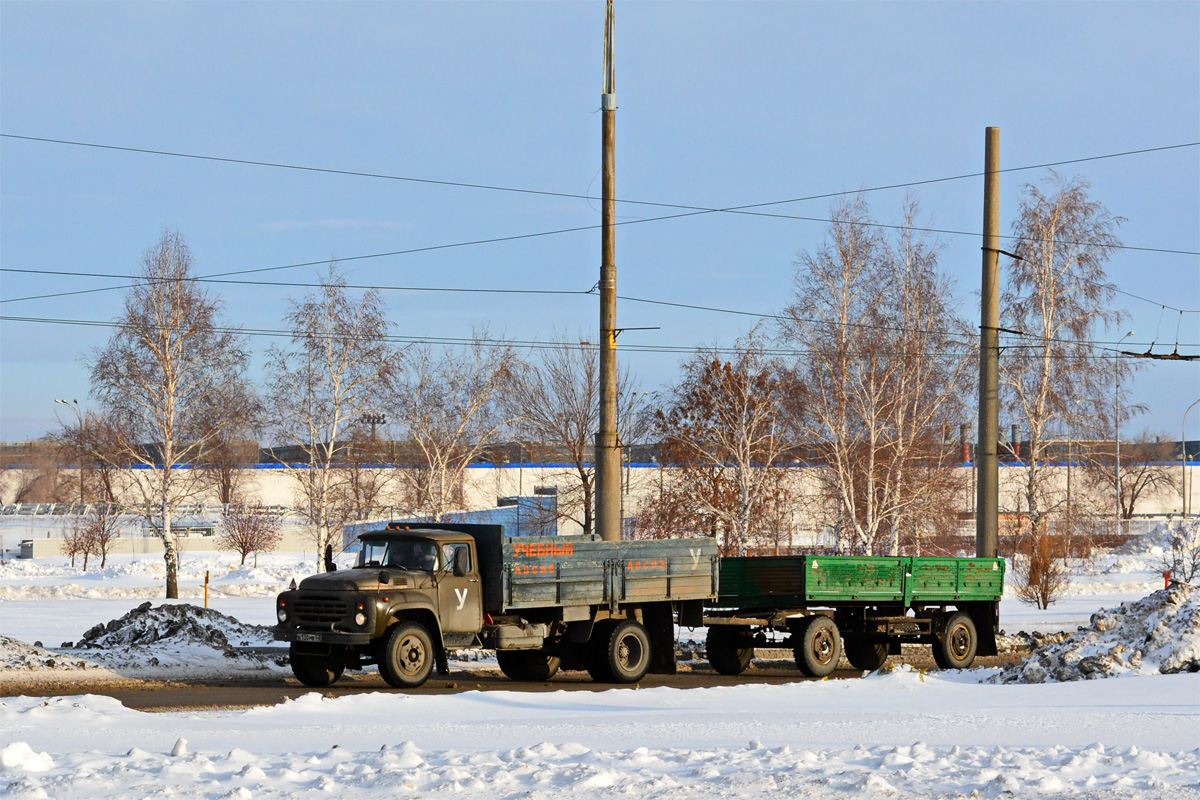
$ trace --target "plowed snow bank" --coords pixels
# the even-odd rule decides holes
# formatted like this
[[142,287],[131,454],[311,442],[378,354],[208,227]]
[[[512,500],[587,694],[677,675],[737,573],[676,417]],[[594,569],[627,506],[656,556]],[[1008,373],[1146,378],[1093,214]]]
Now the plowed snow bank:
[[1036,649],[1025,662],[1008,667],[988,680],[995,683],[1037,683],[1101,678],[1130,674],[1178,673],[1200,671],[1200,588],[1185,584],[1175,584],[1169,589],[1159,590],[1138,601],[1099,611],[1092,615],[1089,625],[1059,641],[1049,641]]

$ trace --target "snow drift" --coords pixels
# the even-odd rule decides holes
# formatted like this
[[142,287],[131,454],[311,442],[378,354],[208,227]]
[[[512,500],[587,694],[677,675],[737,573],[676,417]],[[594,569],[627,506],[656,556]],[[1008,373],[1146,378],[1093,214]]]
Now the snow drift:
[[1092,615],[1089,625],[1064,638],[1051,637],[1035,648],[1030,657],[1022,663],[1007,667],[988,680],[995,683],[1037,683],[1102,678],[1128,674],[1168,674],[1200,671],[1200,588],[1185,584],[1174,584],[1171,588],[1159,590],[1140,600],[1101,610]]

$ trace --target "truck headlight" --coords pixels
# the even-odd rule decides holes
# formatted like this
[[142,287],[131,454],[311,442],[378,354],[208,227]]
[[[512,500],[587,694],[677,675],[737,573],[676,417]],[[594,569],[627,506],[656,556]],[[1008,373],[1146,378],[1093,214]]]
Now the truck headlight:
[[281,602],[277,607],[277,618],[280,623],[286,623],[288,618],[288,611],[285,602]]
[[360,627],[366,625],[366,614],[360,612],[355,615],[354,620],[356,624]]

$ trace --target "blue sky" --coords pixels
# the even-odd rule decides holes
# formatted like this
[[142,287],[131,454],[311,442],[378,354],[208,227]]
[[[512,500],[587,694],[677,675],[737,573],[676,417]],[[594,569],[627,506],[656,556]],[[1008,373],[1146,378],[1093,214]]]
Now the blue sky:
[[[1200,141],[1200,3],[639,3],[617,0],[617,195],[624,198],[709,207],[725,207],[977,172],[982,167],[984,127],[1001,127],[1003,168]],[[598,195],[603,3],[0,3],[0,133],[568,193]],[[0,262],[6,268],[127,274],[168,226],[185,234],[202,275],[597,225],[599,202],[113,152],[6,138],[0,141]],[[790,295],[797,251],[819,247],[826,226],[818,222],[727,215],[623,225],[617,236],[618,289],[623,295],[765,313],[779,312]],[[352,284],[587,290],[598,278],[599,232],[587,231],[345,263]],[[1200,147],[1062,166],[1092,181],[1095,198],[1126,220],[1119,233],[1127,245],[1200,252]],[[54,425],[54,397],[89,399],[82,354],[104,341],[103,328],[0,321],[0,440],[35,438]],[[398,335],[463,337],[479,322],[519,340],[595,334],[598,302],[591,296],[470,295],[388,291]],[[1122,296],[1134,349],[1173,347],[1180,316],[1160,305],[1200,310],[1200,256],[1124,250],[1110,262],[1110,278],[1150,302]],[[113,279],[0,273],[0,312],[7,316],[111,321],[120,312],[119,290],[24,302],[26,296],[121,284]],[[746,317],[622,302],[620,325],[661,329],[626,332],[621,343],[666,347],[731,342],[753,321]],[[1131,392],[1152,411],[1135,425],[1178,437],[1183,409],[1200,395],[1200,363],[1148,361]],[[979,232],[983,180],[974,178],[917,189],[928,225]],[[280,328],[292,287],[216,286],[232,322],[250,328]],[[944,234],[943,264],[955,279],[965,316],[977,320],[979,238]],[[651,391],[675,376],[678,353],[637,353],[623,356]],[[1022,183],[1046,177],[1037,169],[1004,176],[1001,213],[1005,232],[1011,225]],[[899,220],[904,191],[871,192],[872,212],[883,222]],[[1183,315],[1177,338],[1200,352],[1200,313]],[[826,218],[828,199],[777,206],[781,213]],[[319,267],[269,272],[267,280],[313,281]],[[646,206],[621,205],[624,221],[670,212]],[[1200,438],[1200,412],[1192,411],[1188,438]]]

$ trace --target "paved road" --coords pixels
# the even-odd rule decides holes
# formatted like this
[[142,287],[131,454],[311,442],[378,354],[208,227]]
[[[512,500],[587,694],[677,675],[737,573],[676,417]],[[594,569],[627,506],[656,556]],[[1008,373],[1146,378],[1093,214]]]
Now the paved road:
[[[275,704],[313,691],[332,697],[371,692],[394,692],[375,671],[360,675],[348,674],[331,687],[315,691],[292,678],[234,683],[219,680],[190,682],[121,681],[117,682],[79,682],[50,687],[38,687],[38,692],[57,695],[96,694],[113,697],[129,708],[148,711],[172,711],[193,709],[240,708]],[[471,691],[595,691],[633,687],[626,685],[593,683],[585,672],[565,672],[546,682],[518,682],[509,680],[496,670],[454,670],[449,677],[434,676],[423,686],[407,693],[423,695],[450,694]],[[784,683],[807,680],[784,663],[768,664],[756,664],[740,677],[722,676],[708,669],[681,672],[675,675],[649,675],[638,684],[641,688],[657,687],[692,688],[758,683]],[[856,678],[862,673],[850,670],[836,672],[834,678]],[[0,694],[11,694],[3,689],[14,688],[0,685]]]
[[[214,679],[164,682],[127,679],[112,681],[91,681],[80,675],[70,682],[57,682],[48,676],[32,678],[30,682],[0,682],[0,695],[66,695],[95,694],[114,697],[127,707],[145,711],[173,711],[193,709],[233,709],[276,704],[315,691],[333,697],[372,692],[394,692],[374,670],[363,673],[346,673],[334,686],[319,690],[310,689],[289,676],[267,675],[254,679]],[[496,669],[469,669],[456,664],[450,676],[434,676],[423,686],[407,693],[421,695],[451,694],[472,691],[593,691],[634,688],[628,685],[594,683],[585,672],[562,672],[549,682],[519,682],[509,680]],[[705,664],[683,664],[676,675],[649,675],[636,685],[642,688],[658,687],[691,688],[740,685],[749,683],[776,684],[810,680],[801,676],[790,660],[756,660],[745,673],[736,677],[720,675]],[[890,663],[907,663],[918,669],[933,669],[932,659],[925,653],[893,657]],[[1008,653],[1000,656],[978,658],[975,666],[999,666],[1017,659],[1017,653]],[[863,674],[858,670],[842,669],[833,673],[833,679],[856,679]]]

